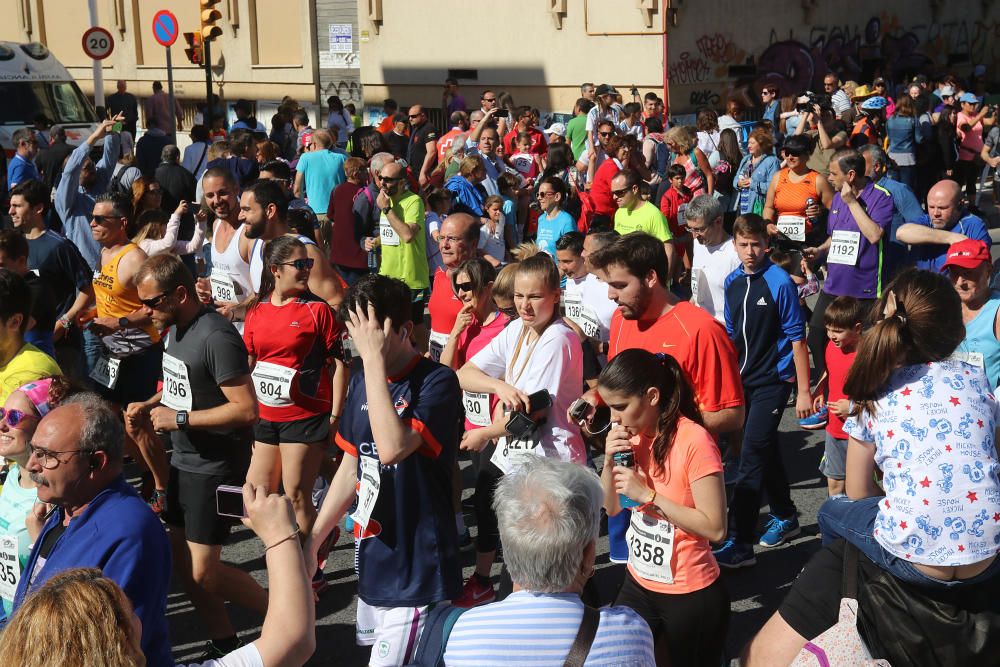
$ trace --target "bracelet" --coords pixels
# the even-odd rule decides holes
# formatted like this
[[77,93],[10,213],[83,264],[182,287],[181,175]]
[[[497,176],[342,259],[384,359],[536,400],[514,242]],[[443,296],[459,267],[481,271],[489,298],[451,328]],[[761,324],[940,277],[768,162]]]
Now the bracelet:
[[340,415],[334,414],[331,413],[331,417],[330,415],[331,420],[340,420]]
[[657,494],[655,489],[651,489],[652,495],[648,501],[640,505],[637,509],[642,510],[648,507],[654,503]]
[[295,531],[288,536],[269,546],[264,549],[265,554],[270,550],[276,547],[285,542],[298,538],[299,534],[299,529],[300,528],[296,527]]
[[68,330],[72,328],[72,320],[65,316],[58,318],[58,322],[62,325],[63,328]]

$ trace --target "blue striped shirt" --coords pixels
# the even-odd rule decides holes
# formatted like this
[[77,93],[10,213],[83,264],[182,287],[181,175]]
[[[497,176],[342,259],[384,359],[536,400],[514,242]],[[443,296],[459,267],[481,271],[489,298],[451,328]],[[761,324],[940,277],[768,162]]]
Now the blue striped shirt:
[[[578,595],[569,593],[547,593],[517,591],[502,601],[471,609],[459,618],[449,638],[444,658],[448,667],[486,667],[494,665],[562,666],[579,628],[583,613],[583,604]],[[585,665],[589,667],[651,667],[655,665],[652,634],[646,622],[632,609],[625,607],[600,608],[600,623]]]

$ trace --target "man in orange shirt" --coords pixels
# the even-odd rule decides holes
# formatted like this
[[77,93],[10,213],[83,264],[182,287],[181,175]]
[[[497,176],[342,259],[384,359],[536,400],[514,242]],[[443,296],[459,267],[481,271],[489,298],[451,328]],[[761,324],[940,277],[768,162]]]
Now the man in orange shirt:
[[386,98],[383,103],[383,108],[385,116],[376,129],[381,134],[385,134],[393,129],[393,117],[398,113],[399,109],[398,103],[393,98]]

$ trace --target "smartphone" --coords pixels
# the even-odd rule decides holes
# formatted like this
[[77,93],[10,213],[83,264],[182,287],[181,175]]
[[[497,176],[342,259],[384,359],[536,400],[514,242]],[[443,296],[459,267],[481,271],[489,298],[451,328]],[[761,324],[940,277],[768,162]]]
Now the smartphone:
[[570,407],[570,415],[575,421],[579,421],[585,419],[591,407],[591,404],[583,398],[578,398]]
[[528,437],[537,425],[523,412],[516,411],[512,412],[505,427],[507,432],[517,439],[522,439]]
[[244,518],[248,516],[243,502],[242,488],[237,486],[221,485],[216,489],[217,515],[238,518]]
[[542,389],[528,396],[528,414],[532,413],[551,407],[552,403],[551,397],[547,390]]
[[505,118],[509,117],[509,110],[505,109],[498,109],[494,114],[494,118]]

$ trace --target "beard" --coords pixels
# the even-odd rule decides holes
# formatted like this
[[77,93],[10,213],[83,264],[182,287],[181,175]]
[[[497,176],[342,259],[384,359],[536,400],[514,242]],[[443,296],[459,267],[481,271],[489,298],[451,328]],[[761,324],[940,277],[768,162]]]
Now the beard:
[[627,320],[636,320],[640,319],[647,309],[651,300],[652,289],[643,284],[640,284],[639,291],[634,301],[629,303],[623,302],[619,303],[623,318]]

